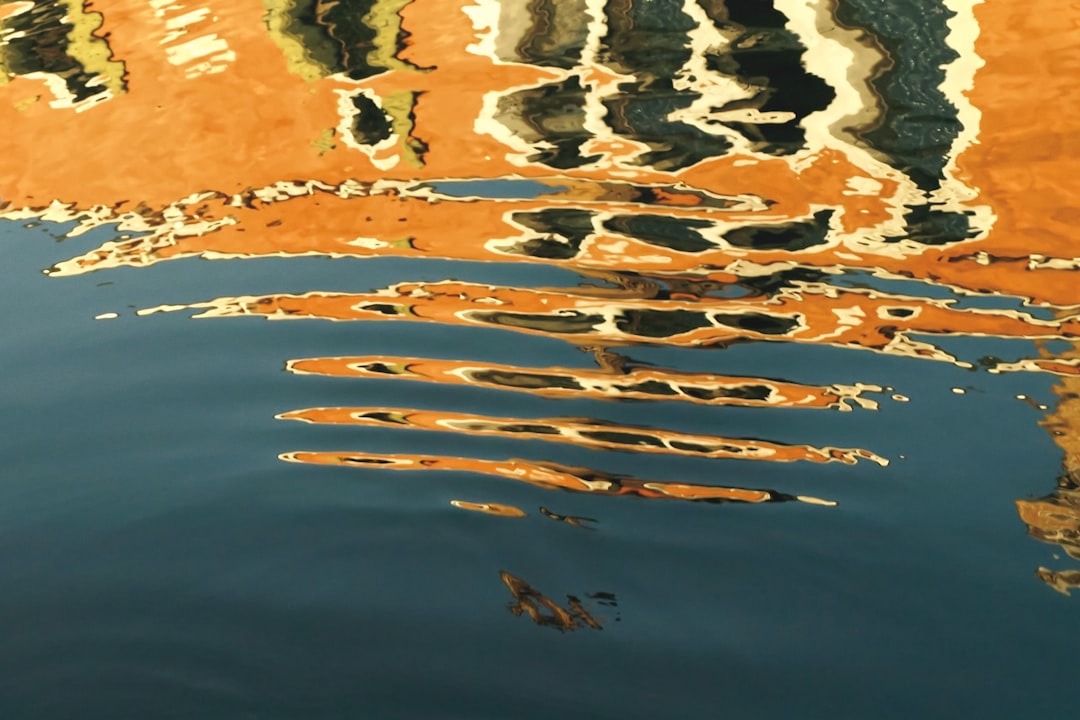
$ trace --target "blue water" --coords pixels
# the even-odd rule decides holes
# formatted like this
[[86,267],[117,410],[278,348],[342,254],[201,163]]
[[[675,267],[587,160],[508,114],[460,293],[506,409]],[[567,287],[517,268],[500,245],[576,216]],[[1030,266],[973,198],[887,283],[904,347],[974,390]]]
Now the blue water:
[[[865,154],[860,173],[909,183],[893,234],[871,239],[861,265],[841,268],[815,245],[832,241],[843,206],[786,218],[786,201],[725,217],[720,192],[742,193],[737,172],[725,166],[716,187],[688,187],[683,171],[737,151],[758,161],[809,160],[807,122],[837,95],[822,69],[807,66],[806,39],[781,11],[792,3],[628,1],[595,6],[542,0],[502,17],[494,62],[535,66],[536,86],[500,87],[493,118],[515,141],[520,176],[419,179],[400,193],[407,212],[422,220],[427,194],[457,206],[464,226],[485,200],[552,203],[514,218],[521,254],[486,254],[490,262],[445,259],[478,250],[487,237],[416,250],[438,234],[400,227],[411,257],[181,259],[63,276],[45,271],[133,233],[108,224],[71,237],[74,224],[0,219],[0,642],[0,720],[114,720],[595,719],[1069,717],[1074,689],[1078,600],[1041,582],[1035,569],[1076,570],[1074,536],[1054,544],[1033,538],[1015,503],[1051,495],[1064,471],[1064,443],[1047,419],[1068,411],[1061,378],[1044,372],[994,372],[1000,363],[1074,352],[1075,340],[1039,325],[1023,338],[990,338],[958,326],[952,335],[909,334],[958,358],[956,363],[916,358],[843,340],[784,337],[684,348],[662,333],[638,344],[517,332],[475,322],[269,320],[259,316],[193,319],[213,298],[326,292],[364,294],[405,282],[459,282],[548,291],[552,300],[605,291],[612,307],[669,308],[676,302],[740,302],[767,313],[783,295],[799,313],[839,307],[812,301],[811,285],[852,298],[901,297],[894,303],[1027,314],[1049,325],[1068,311],[1013,294],[952,287],[913,260],[910,273],[885,272],[871,262],[899,247],[946,250],[994,236],[970,203],[947,209],[936,197],[977,197],[947,170],[963,113],[942,82],[954,51],[954,2],[837,0],[828,6],[838,26],[860,30],[888,62],[853,68],[844,82],[865,82],[878,104],[831,141]],[[756,408],[536,395],[477,386],[295,374],[285,364],[299,358],[376,355],[594,371],[606,361],[597,344],[636,367],[823,385],[862,383],[877,409]],[[464,413],[536,424],[562,417],[738,440],[868,450],[889,464],[754,461],[614,450],[534,438],[284,421],[275,416],[297,409],[350,406]],[[396,5],[343,0],[313,12],[305,1],[274,4],[321,82],[351,90],[391,69],[402,86],[429,70],[383,64],[413,43]],[[0,70],[14,83],[51,73],[80,103],[104,92],[68,36],[69,5],[40,0],[2,15],[0,41]],[[577,469],[591,490],[572,493],[478,471],[395,471],[376,465],[337,467],[281,461],[293,450],[503,461],[520,472],[544,462]],[[412,155],[473,152],[467,137],[452,147],[422,147],[434,88],[385,104],[338,89],[350,115],[329,135],[343,148],[373,147],[406,123]],[[642,256],[586,273],[580,252],[604,227],[662,258],[707,251],[692,273],[642,269]],[[683,486],[771,491],[832,502],[707,503],[665,498]],[[600,122],[639,153],[599,181],[586,145]],[[769,277],[710,264],[734,248],[751,260],[790,251],[791,264]],[[253,210],[218,203],[273,241],[308,219],[285,211],[286,225],[262,223]],[[586,124],[587,75],[622,77]],[[468,512],[451,501],[512,506],[522,518]],[[344,250],[314,222],[311,253]],[[703,103],[711,87],[730,92],[742,92],[726,110]],[[0,201],[25,172],[0,161]],[[734,218],[723,243],[707,238],[707,218]],[[712,23],[725,42],[690,43],[699,22]],[[156,80],[133,73],[115,91],[136,94]],[[889,319],[870,314],[855,324],[887,335]],[[696,86],[683,69],[697,58],[708,82]],[[975,261],[961,258],[973,284],[985,281]]]
[[[528,360],[531,365],[585,363],[587,357],[565,345],[521,336],[506,344],[497,331],[376,323],[265,322],[257,317],[195,322],[180,314],[135,317],[130,309],[175,299],[320,286],[358,290],[382,286],[387,273],[515,281],[511,267],[443,263],[414,268],[406,261],[187,261],[66,279],[49,279],[40,270],[99,239],[91,236],[56,243],[46,226],[29,229],[8,221],[2,226],[4,422],[0,492],[0,612],[8,632],[0,649],[0,709],[11,718],[582,717],[929,717],[955,713],[1004,718],[1064,709],[1070,686],[1076,606],[1032,577],[1034,566],[1052,564],[1055,548],[1026,538],[1012,501],[1048,492],[1061,461],[1035,410],[1014,395],[1051,402],[1047,376],[974,374],[949,365],[822,348],[795,350],[750,344],[717,351],[642,350],[640,359],[817,382],[853,378],[888,383],[913,398],[907,404],[884,398],[879,413],[813,413],[635,403],[602,405],[606,419],[751,437],[869,447],[894,461],[886,468],[711,461],[605,452],[605,469],[648,477],[770,488],[829,497],[840,506],[713,506],[548,492],[465,473],[409,474],[281,464],[275,453],[293,447],[453,454],[462,441],[454,435],[295,425],[272,419],[286,409],[335,403],[416,407],[445,406],[516,416],[576,414],[578,405],[484,390],[289,375],[281,367],[290,356],[370,352]],[[553,598],[613,592],[618,607],[600,607],[604,630],[561,633],[509,613],[503,569]],[[469,450],[482,457],[556,457],[567,465],[595,462],[595,450],[472,437]],[[597,518],[593,532],[541,517],[510,520],[462,512],[447,504],[456,497]],[[120,318],[96,322],[93,316],[113,310]]]

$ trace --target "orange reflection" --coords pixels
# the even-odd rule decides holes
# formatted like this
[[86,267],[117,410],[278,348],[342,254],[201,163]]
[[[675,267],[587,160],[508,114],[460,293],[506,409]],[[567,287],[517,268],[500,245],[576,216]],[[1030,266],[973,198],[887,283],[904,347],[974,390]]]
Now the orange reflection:
[[540,290],[445,281],[436,283],[400,283],[374,293],[356,294],[315,292],[302,295],[274,295],[218,298],[209,302],[149,308],[139,314],[188,309],[203,310],[195,318],[261,316],[273,319],[317,318],[340,321],[361,320],[402,320],[492,327],[586,343],[613,344],[657,343],[685,347],[713,346],[744,340],[793,342],[872,350],[893,355],[941,360],[972,367],[941,349],[912,335],[956,335],[1044,339],[1080,337],[1080,320],[1042,320],[1022,312],[953,308],[953,301],[918,298],[804,282],[779,291],[770,299],[614,299],[589,295],[587,290]]
[[513,459],[501,461],[446,456],[381,454],[358,452],[316,452],[298,451],[281,454],[281,459],[290,462],[324,465],[393,470],[437,470],[479,473],[527,483],[547,490],[563,490],[613,496],[627,495],[651,499],[675,499],[713,503],[735,502],[742,503],[762,503],[795,501],[817,505],[833,506],[836,502],[803,495],[792,495],[766,490],[699,485],[684,483],[647,481],[581,467],[567,466],[555,463]]
[[860,459],[868,459],[884,467],[888,461],[868,451],[859,449],[819,448],[803,445],[783,445],[766,441],[683,433],[636,426],[624,426],[588,418],[523,419],[490,417],[456,412],[393,408],[332,407],[297,410],[279,414],[278,418],[304,421],[309,423],[403,428],[568,443],[588,448],[702,457],[765,460],[776,462],[806,461],[855,463]]
[[[980,292],[999,292],[1060,305],[1075,305],[1067,212],[1065,148],[1045,153],[1032,171],[1031,145],[1017,129],[1032,127],[1031,87],[1011,82],[1017,45],[1070,8],[1019,18],[999,7],[963,8],[941,40],[954,54],[939,89],[960,127],[934,176],[897,156],[876,138],[891,112],[877,87],[890,65],[888,41],[867,40],[873,29],[833,17],[842,7],[768,9],[776,26],[754,28],[756,41],[800,49],[792,66],[772,77],[730,71],[730,58],[746,60],[738,40],[751,24],[724,4],[679,7],[688,53],[675,76],[686,101],[649,129],[630,110],[649,97],[660,68],[632,63],[635,4],[553,2],[513,14],[487,0],[436,5],[434,0],[319,3],[309,16],[292,0],[205,0],[196,6],[116,0],[90,13],[75,2],[9,3],[3,22],[8,31],[61,37],[66,65],[46,62],[40,47],[12,41],[1,49],[0,121],[6,129],[1,155],[13,170],[0,175],[0,195],[10,217],[71,217],[89,225],[113,223],[163,239],[137,242],[127,260],[138,264],[188,254],[215,256],[308,253],[365,254],[365,243],[408,253],[401,239],[412,237],[416,251],[439,257],[490,257],[483,244],[517,234],[485,227],[518,207],[523,214],[566,202],[635,203],[674,209],[766,211],[766,230],[747,246],[721,240],[750,218],[703,234],[704,252],[658,247],[614,217],[598,217],[573,263],[672,272],[744,272],[745,263],[869,269]],[[438,193],[407,203],[403,185],[472,177],[538,180],[560,190],[547,202],[431,201]],[[909,226],[925,208],[954,214],[967,229],[942,246],[921,243]],[[805,247],[770,247],[765,238],[787,223],[828,216],[824,238]],[[1076,95],[1062,74],[1046,73],[1038,93],[1051,81],[1060,100]],[[442,224],[443,238],[423,230],[448,213],[471,215],[469,222]],[[1069,48],[1042,48],[1036,61],[1054,67]],[[29,133],[70,138],[64,145],[23,142]],[[1021,219],[1016,232],[986,232],[993,223]],[[392,226],[404,208],[411,228],[404,235]],[[554,57],[536,49],[566,44],[569,55]],[[88,92],[96,100],[89,105],[63,98]],[[977,144],[978,124],[996,142]],[[994,214],[978,203],[984,195],[995,202]],[[132,91],[127,78],[152,78]],[[354,220],[371,215],[367,233]],[[545,92],[563,103],[547,107]]]
[[[972,201],[978,192],[950,162],[933,181],[921,177],[870,141],[885,112],[871,90],[888,55],[839,23],[823,35],[820,10],[772,10],[778,27],[768,30],[789,47],[823,46],[852,56],[849,69],[811,51],[788,70],[802,80],[792,88],[698,64],[735,40],[741,21],[734,9],[681,7],[698,26],[684,30],[689,53],[678,75],[698,78],[680,90],[690,102],[660,123],[678,131],[660,133],[634,124],[632,87],[648,99],[657,68],[626,66],[632,38],[617,29],[638,10],[588,2],[584,10],[557,2],[521,13],[499,13],[496,2],[435,5],[433,0],[322,3],[305,21],[299,5],[283,0],[206,1],[194,7],[116,1],[84,23],[15,11],[5,20],[12,28],[32,15],[37,30],[51,22],[75,39],[66,51],[86,69],[89,85],[120,77],[116,92],[73,116],[62,105],[24,101],[55,91],[49,66],[33,72],[34,52],[13,44],[4,51],[12,80],[0,88],[0,123],[15,129],[2,155],[21,171],[4,178],[0,191],[10,217],[70,217],[88,226],[119,222],[121,231],[150,232],[150,238],[109,245],[61,268],[67,273],[111,262],[141,264],[190,255],[218,257],[316,253],[333,255],[406,254],[481,259],[510,254],[522,259],[660,272],[743,273],[746,264],[786,263],[825,268],[864,268],[980,291],[994,291],[1059,303],[1072,296],[1062,247],[1018,254],[984,236],[993,216]],[[432,190],[432,182],[470,178],[535,179],[555,191],[543,199],[502,202]],[[936,204],[967,220],[969,233],[945,248],[899,240],[916,210]],[[593,217],[561,258],[529,252],[528,243],[547,240],[533,217],[552,207]],[[696,237],[695,248],[665,246],[611,209],[634,203],[668,209],[655,220],[679,225]],[[565,59],[520,52],[519,42],[559,33],[543,18],[562,12],[562,29],[594,17]],[[64,149],[21,143],[19,129],[72,138],[67,147],[95,148],[75,158]],[[941,88],[964,121],[974,112],[961,87]],[[708,211],[741,212],[743,217],[697,227]],[[954,62],[960,75],[973,72],[978,58],[970,51]],[[821,94],[814,113],[795,108],[811,89]],[[867,104],[858,120],[846,115],[845,96]],[[974,147],[971,127],[954,142],[957,155]],[[124,73],[93,61],[105,48]],[[124,78],[157,78],[131,93]],[[791,245],[792,222],[813,231]],[[558,111],[544,104],[545,92],[565,100]],[[1028,273],[994,265],[1029,260]],[[967,50],[959,30],[944,39]],[[259,162],[234,163],[232,152]],[[221,107],[244,109],[222,117]],[[408,232],[394,224],[405,216]],[[184,147],[183,162],[171,150]],[[471,152],[458,151],[465,137]]]
[[635,367],[616,372],[564,367],[532,368],[490,363],[382,356],[331,357],[290,360],[286,368],[294,373],[359,378],[393,378],[445,384],[456,384],[527,393],[555,398],[578,397],[597,399],[672,400],[700,404],[757,407],[829,408],[844,411],[852,409],[848,401],[873,410],[878,403],[862,396],[865,391],[881,392],[878,386],[840,386],[818,387],[776,380],[681,372],[655,368]]

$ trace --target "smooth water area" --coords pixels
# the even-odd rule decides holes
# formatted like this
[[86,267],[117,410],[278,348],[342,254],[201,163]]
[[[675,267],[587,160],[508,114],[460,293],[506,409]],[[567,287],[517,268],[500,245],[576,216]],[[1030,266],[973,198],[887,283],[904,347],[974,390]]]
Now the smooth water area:
[[[0,261],[2,404],[0,487],[0,718],[709,718],[1022,717],[1068,712],[1074,671],[1080,522],[1075,465],[1077,295],[1069,226],[1066,157],[1048,159],[1030,126],[1004,78],[1022,43],[1002,2],[672,2],[208,2],[187,6],[120,1],[0,3]],[[1068,34],[1043,27],[1046,57],[1068,56]],[[1045,142],[1068,150],[1068,127],[1047,119]]]

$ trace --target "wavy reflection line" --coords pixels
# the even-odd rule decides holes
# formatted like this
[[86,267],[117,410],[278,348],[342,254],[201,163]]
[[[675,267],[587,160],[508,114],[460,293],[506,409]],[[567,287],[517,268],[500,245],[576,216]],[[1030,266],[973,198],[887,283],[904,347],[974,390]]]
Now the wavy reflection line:
[[871,350],[887,354],[945,361],[967,368],[973,367],[930,343],[914,339],[911,335],[970,336],[1030,339],[1058,339],[1080,337],[1080,321],[1073,317],[1045,321],[1021,312],[954,308],[953,301],[919,298],[806,283],[784,288],[767,301],[738,299],[646,300],[597,298],[581,288],[555,291],[445,281],[432,283],[398,283],[386,289],[366,294],[314,292],[301,295],[286,294],[224,297],[201,303],[159,306],[139,311],[140,315],[166,311],[199,309],[196,318],[260,316],[272,319],[312,318],[343,321],[376,320],[414,321],[492,327],[572,341],[619,345],[660,343],[682,347],[716,346],[744,340],[792,342]]
[[618,373],[590,369],[557,367],[535,368],[490,363],[387,356],[350,356],[296,359],[287,361],[286,369],[292,373],[352,378],[401,379],[444,384],[455,384],[526,393],[555,398],[578,398],[682,401],[694,404],[851,410],[850,401],[863,408],[877,409],[877,402],[863,396],[863,392],[881,392],[881,387],[868,385],[819,387],[784,381],[638,367],[627,368]]
[[276,415],[278,419],[300,420],[307,423],[402,428],[568,443],[588,448],[702,457],[763,460],[778,462],[802,461],[855,463],[861,458],[884,466],[888,464],[887,460],[866,450],[779,444],[767,441],[684,433],[645,427],[619,425],[592,418],[546,418],[536,419],[500,418],[457,412],[379,407],[325,407],[290,411]]
[[281,454],[280,459],[289,462],[320,465],[411,471],[433,470],[477,473],[525,483],[547,490],[560,490],[610,496],[630,496],[648,499],[671,499],[709,503],[744,503],[755,504],[781,502],[797,502],[825,506],[835,506],[837,502],[805,495],[793,495],[770,490],[642,480],[623,475],[598,471],[586,467],[562,465],[558,463],[511,459],[501,461],[459,457],[412,454],[389,454],[358,452],[293,451]]

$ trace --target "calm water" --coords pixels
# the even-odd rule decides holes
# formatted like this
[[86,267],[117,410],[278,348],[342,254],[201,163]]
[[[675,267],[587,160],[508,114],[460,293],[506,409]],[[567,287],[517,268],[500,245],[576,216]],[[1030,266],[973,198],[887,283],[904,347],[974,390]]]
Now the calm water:
[[1080,374],[1075,191],[1075,30],[1080,12],[1061,3],[952,0],[533,0],[351,0],[0,2],[0,366],[4,370],[0,484],[0,718],[834,718],[1064,715],[1072,705],[1080,578]]

